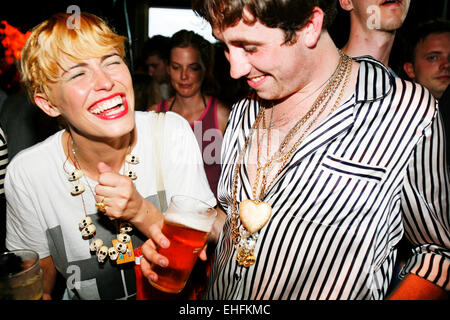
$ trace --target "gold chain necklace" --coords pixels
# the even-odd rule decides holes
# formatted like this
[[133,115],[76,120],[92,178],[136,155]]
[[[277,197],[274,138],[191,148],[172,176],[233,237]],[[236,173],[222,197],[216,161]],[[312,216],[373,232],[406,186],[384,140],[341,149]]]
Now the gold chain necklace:
[[[316,99],[310,109],[294,126],[288,133],[281,144],[277,152],[269,159],[264,166],[261,166],[259,161],[260,151],[260,144],[258,138],[257,147],[257,171],[254,183],[252,187],[254,200],[245,199],[241,202],[238,211],[237,206],[237,187],[240,168],[245,154],[255,130],[259,127],[261,120],[264,119],[263,130],[265,127],[265,107],[262,106],[252,127],[249,135],[239,156],[234,172],[232,184],[232,239],[237,251],[236,257],[238,264],[245,267],[249,267],[255,263],[256,259],[254,252],[258,235],[256,233],[269,221],[272,211],[271,205],[263,201],[265,193],[284,169],[288,163],[292,155],[297,149],[326,108],[345,77],[344,83],[334,104],[330,111],[331,114],[339,105],[350,77],[352,65],[352,59],[339,51],[340,57],[339,63],[335,71],[328,81],[328,85],[322,91]],[[289,150],[285,150],[295,135],[314,114],[316,115],[294,144]],[[275,162],[280,162],[281,166],[269,184],[267,182],[268,176],[268,172],[273,166]],[[256,192],[260,177],[261,175],[261,190],[258,197]],[[268,144],[270,144],[270,125],[267,134]],[[241,221],[241,225],[238,229],[238,216]],[[316,114],[316,112],[321,105],[322,106]]]
[[[256,200],[262,200],[263,195],[257,196],[257,189],[258,183],[261,173],[265,166],[262,166],[260,156],[261,156],[260,147],[260,143],[259,130],[257,130],[257,166],[255,180],[252,187],[253,198]],[[265,106],[261,110],[263,122],[263,134],[261,138],[262,141],[267,129],[267,142],[266,153],[266,157],[268,160],[270,155],[271,133],[271,127],[266,127],[265,116]],[[271,111],[271,115],[270,119],[269,124],[272,123],[273,113],[273,105]]]
[[[343,56],[343,62],[342,69],[339,65],[339,72],[337,75],[335,83],[328,87],[324,96],[319,100],[316,108],[313,107],[290,131],[277,152],[264,166],[264,173],[271,169],[275,162],[281,162],[281,166],[269,184],[267,184],[267,174],[263,174],[264,181],[262,181],[261,193],[260,197],[263,198],[266,190],[270,189],[270,187],[279,175],[284,169],[292,155],[298,148],[324,111],[336,92],[345,76],[344,85],[342,86],[338,97],[330,111],[331,114],[339,105],[342,98],[344,89],[347,85],[351,71],[352,61],[350,57],[346,56]],[[289,142],[306,122],[314,113],[310,111],[313,109],[317,110],[318,106],[326,99],[326,101],[319,110],[317,114],[294,144],[289,151],[284,152]]]

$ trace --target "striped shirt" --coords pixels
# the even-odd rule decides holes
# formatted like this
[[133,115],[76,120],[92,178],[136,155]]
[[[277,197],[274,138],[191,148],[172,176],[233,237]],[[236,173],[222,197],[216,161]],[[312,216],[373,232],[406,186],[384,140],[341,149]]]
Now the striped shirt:
[[[216,256],[206,299],[384,299],[392,277],[397,254],[396,246],[404,235],[416,246],[401,274],[413,273],[449,290],[450,243],[449,222],[449,183],[444,154],[444,134],[435,99],[421,86],[391,76],[384,66],[369,57],[356,58],[360,64],[355,93],[310,134],[294,153],[289,163],[269,189],[264,199],[274,208],[270,220],[260,231],[255,250],[256,263],[248,268],[240,267],[236,261],[236,251],[232,242],[231,205],[232,183],[235,164],[258,113],[260,106],[258,99],[247,98],[235,104],[231,113],[223,144],[222,160],[223,166],[218,193],[220,202],[228,215],[216,249]],[[248,178],[244,157],[238,183],[237,202],[251,198],[252,188]]]
[[6,172],[6,168],[8,163],[8,161],[7,142],[5,136],[5,135],[1,127],[0,128],[0,195],[4,195],[4,181]]

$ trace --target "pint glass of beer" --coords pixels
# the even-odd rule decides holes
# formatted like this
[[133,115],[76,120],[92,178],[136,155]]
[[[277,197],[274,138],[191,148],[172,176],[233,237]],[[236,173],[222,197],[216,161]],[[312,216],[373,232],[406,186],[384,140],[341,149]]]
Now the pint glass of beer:
[[162,291],[170,293],[179,293],[184,287],[194,266],[198,256],[204,246],[217,214],[216,210],[206,203],[191,197],[178,195],[172,197],[168,208],[164,215],[164,224],[161,232],[169,239],[170,245],[168,249],[158,248],[158,252],[166,257],[169,261],[169,265],[164,268],[154,264],[152,266],[152,270],[158,274],[158,279],[156,282],[150,281],[153,286]]
[[5,252],[0,254],[0,300],[40,300],[43,294],[42,279],[42,272],[40,265],[39,255],[35,251],[29,250],[12,250],[14,251]]

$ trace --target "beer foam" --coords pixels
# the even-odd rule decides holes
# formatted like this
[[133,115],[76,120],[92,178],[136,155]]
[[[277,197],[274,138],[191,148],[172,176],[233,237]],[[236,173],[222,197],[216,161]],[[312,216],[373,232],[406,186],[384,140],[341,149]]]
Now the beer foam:
[[165,221],[172,224],[176,224],[185,226],[189,228],[207,233],[211,231],[212,226],[215,220],[216,214],[202,213],[193,213],[187,212],[183,213],[171,211],[170,208],[165,212]]

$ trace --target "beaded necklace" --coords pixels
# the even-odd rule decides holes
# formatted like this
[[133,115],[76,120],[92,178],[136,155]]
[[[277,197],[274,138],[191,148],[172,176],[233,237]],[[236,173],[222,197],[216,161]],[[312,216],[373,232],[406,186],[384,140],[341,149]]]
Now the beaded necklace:
[[[99,263],[104,263],[108,258],[118,264],[120,264],[134,261],[134,250],[132,244],[130,233],[132,229],[131,225],[126,222],[114,220],[115,227],[117,234],[117,238],[112,241],[112,247],[106,246],[103,240],[96,237],[96,227],[93,223],[92,219],[88,216],[84,197],[85,185],[81,182],[81,178],[85,178],[84,179],[94,199],[95,199],[95,193],[82,169],[76,154],[73,140],[71,135],[69,135],[67,146],[67,156],[63,166],[64,170],[68,175],[68,180],[73,183],[71,194],[74,196],[80,196],[84,213],[84,218],[79,221],[78,225],[82,238],[86,240],[92,239],[89,246],[90,251],[95,253]],[[129,168],[130,165],[134,165],[139,163],[138,157],[130,154],[131,141],[125,157],[125,165],[123,175],[127,175],[132,180],[138,179],[135,171]],[[106,206],[103,201],[95,204],[99,212],[106,212]],[[71,172],[67,171],[65,165],[69,160],[73,163],[75,170]]]

